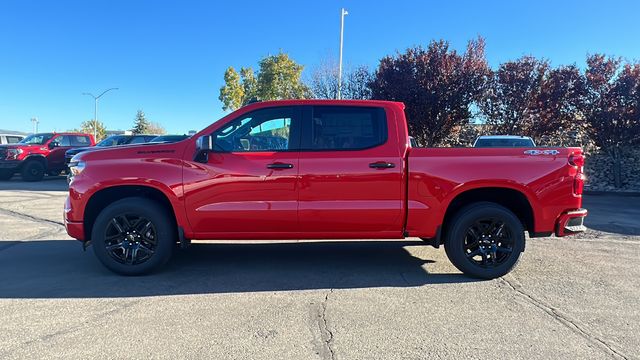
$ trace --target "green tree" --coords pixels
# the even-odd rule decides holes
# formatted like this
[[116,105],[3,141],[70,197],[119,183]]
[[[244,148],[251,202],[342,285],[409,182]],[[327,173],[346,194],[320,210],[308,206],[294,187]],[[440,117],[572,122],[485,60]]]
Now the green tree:
[[[81,123],[79,132],[90,134],[93,135],[94,133],[94,127],[97,123],[92,120],[88,120]],[[98,121],[96,128],[97,129],[96,134],[96,142],[103,140],[106,136],[106,128],[102,122]]]
[[131,130],[133,134],[145,134],[149,132],[150,124],[149,120],[147,120],[145,115],[143,111],[142,110],[138,110],[134,122],[134,126],[132,130]]
[[301,77],[304,67],[298,64],[285,53],[278,53],[280,54],[264,57],[259,64],[260,68],[257,77],[257,100],[298,99],[307,98],[310,94],[309,88],[302,82]]
[[253,100],[270,100],[306,98],[310,96],[310,90],[301,80],[303,66],[296,63],[287,54],[279,53],[279,54],[263,58],[259,63],[259,69],[257,73],[250,67],[240,69],[240,74],[232,67],[227,68],[224,75],[224,84],[220,89],[219,99],[223,104],[223,110],[235,110],[247,104]]

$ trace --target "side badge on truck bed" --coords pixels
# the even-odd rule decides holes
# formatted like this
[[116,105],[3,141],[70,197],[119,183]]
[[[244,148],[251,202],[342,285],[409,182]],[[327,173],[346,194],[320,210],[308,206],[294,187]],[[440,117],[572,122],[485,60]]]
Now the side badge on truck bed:
[[554,156],[559,154],[560,152],[557,150],[539,150],[531,149],[533,150],[528,150],[524,151],[524,154],[527,155],[554,155]]

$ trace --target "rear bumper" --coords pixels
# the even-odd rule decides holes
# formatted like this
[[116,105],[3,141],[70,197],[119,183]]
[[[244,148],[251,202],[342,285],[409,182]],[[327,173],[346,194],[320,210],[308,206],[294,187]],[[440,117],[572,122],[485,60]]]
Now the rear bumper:
[[558,219],[556,225],[555,235],[559,237],[576,234],[585,231],[586,227],[584,225],[584,219],[587,215],[588,211],[585,209],[578,209],[563,213]]

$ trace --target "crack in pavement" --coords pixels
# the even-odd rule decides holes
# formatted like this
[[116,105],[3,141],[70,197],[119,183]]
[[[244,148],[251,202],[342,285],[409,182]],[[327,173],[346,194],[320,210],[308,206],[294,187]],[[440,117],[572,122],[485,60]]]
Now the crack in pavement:
[[331,347],[334,336],[333,332],[329,329],[326,318],[327,304],[329,299],[329,295],[335,290],[331,289],[325,294],[324,300],[321,305],[321,310],[319,313],[319,324],[321,335],[321,339],[323,343],[323,350],[320,354],[323,359],[335,360],[336,358],[334,351]]
[[574,332],[600,348],[614,358],[618,358],[627,360],[631,359],[628,356],[615,349],[604,340],[588,332],[582,325],[578,325],[576,320],[574,320],[562,313],[551,305],[535,297],[524,290],[522,285],[514,277],[511,281],[506,278],[513,275],[508,275],[498,279],[497,280],[505,285],[522,297],[528,302],[541,310]]
[[0,208],[0,214],[3,214],[20,218],[40,223],[51,224],[58,226],[64,227],[64,223],[56,221],[29,215],[11,210]]
[[42,335],[34,339],[28,340],[4,352],[1,357],[4,358],[22,348],[37,342],[44,342],[60,336],[77,332],[87,328],[105,319],[107,317],[122,312],[127,309],[140,303],[143,300],[134,300],[118,306],[110,310],[93,316],[80,324],[71,326],[67,328],[56,331],[52,333]]

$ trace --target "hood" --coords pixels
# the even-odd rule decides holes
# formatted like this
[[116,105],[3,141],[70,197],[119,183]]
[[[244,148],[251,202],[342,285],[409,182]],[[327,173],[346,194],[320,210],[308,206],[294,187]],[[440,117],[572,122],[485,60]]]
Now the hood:
[[67,154],[75,154],[81,152],[91,150],[95,150],[100,148],[92,147],[79,147],[77,148],[73,148],[66,151]]
[[164,144],[156,143],[143,143],[141,144],[133,144],[100,148],[91,146],[90,151],[81,151],[76,155],[78,160],[89,161],[94,160],[125,159],[145,158],[154,157],[173,157],[177,154],[182,154],[181,148],[185,145],[180,146],[175,143],[168,143]]
[[0,145],[0,149],[21,149],[24,151],[35,149],[46,148],[46,146],[44,145],[40,145],[34,144],[36,145],[28,144],[20,144],[14,143],[16,144],[8,144]]

